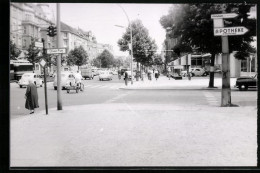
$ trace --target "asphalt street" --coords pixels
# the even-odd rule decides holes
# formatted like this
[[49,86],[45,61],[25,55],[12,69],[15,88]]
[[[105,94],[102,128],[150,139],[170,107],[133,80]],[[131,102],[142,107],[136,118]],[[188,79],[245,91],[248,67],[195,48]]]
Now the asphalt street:
[[248,91],[240,91],[232,87],[232,103],[240,107],[220,107],[221,89],[148,89],[134,90],[118,89],[125,84],[114,76],[112,81],[99,81],[97,76],[94,80],[84,80],[85,91],[77,93],[73,91],[69,93],[62,91],[62,100],[64,109],[60,111],[56,110],[57,103],[56,92],[53,88],[52,83],[48,83],[49,116],[45,115],[43,88],[38,88],[40,107],[33,116],[24,107],[24,97],[25,88],[21,88],[15,83],[11,83],[11,131],[10,135],[11,141],[11,166],[107,166],[255,166],[257,162],[256,155],[257,143],[256,134],[257,128],[256,124],[257,116],[257,92],[255,88]]
[[[62,102],[62,106],[84,105],[95,104],[100,104],[100,109],[102,109],[102,104],[107,103],[134,103],[163,104],[171,104],[183,106],[188,105],[220,105],[221,95],[221,89],[213,90],[186,90],[184,91],[180,89],[172,90],[124,90],[118,89],[124,85],[123,79],[119,80],[117,75],[113,75],[113,80],[109,81],[99,81],[97,76],[92,80],[83,80],[85,87],[84,93],[83,91],[78,93],[74,90],[67,94],[66,90],[62,90],[61,94]],[[12,82],[10,85],[11,92],[10,93],[10,118],[17,118],[28,115],[29,111],[24,108],[25,101],[24,96],[26,88],[19,88],[18,84]],[[232,88],[231,96],[232,98],[232,103],[241,106],[256,106],[257,93],[256,89],[251,89],[248,91],[239,91],[238,89]],[[53,87],[52,82],[48,82],[47,86],[48,108],[53,108],[57,107],[57,91]],[[39,103],[39,108],[35,110],[37,111],[45,110],[45,104],[44,87],[38,87]]]

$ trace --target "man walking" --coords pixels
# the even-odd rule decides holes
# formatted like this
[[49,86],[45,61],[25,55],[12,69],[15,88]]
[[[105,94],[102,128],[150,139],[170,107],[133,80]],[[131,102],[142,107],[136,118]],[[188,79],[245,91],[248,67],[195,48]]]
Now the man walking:
[[125,85],[127,86],[128,84],[128,74],[126,70],[124,74]]
[[33,114],[35,108],[39,108],[38,100],[38,96],[37,89],[36,85],[34,84],[32,79],[29,79],[29,85],[28,83],[27,89],[25,95],[26,102],[25,103],[25,108],[29,110],[30,110],[30,114]]
[[159,71],[156,69],[154,72],[156,80],[156,82],[159,77]]

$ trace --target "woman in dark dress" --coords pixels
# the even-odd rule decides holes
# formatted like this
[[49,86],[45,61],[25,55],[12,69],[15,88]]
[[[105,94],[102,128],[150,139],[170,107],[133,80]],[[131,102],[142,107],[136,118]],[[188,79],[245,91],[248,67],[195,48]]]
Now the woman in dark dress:
[[34,84],[32,79],[29,79],[29,83],[27,87],[27,89],[25,95],[26,100],[25,104],[25,108],[29,110],[30,110],[30,114],[33,114],[34,113],[34,109],[39,107],[38,101],[38,97],[37,88],[35,84]]

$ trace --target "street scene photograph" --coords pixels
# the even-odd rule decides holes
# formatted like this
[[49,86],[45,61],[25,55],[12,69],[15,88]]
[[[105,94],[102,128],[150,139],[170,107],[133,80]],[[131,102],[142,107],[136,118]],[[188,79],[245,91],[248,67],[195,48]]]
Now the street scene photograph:
[[10,128],[10,143],[9,147],[10,161],[10,169],[30,168],[77,167],[170,167],[257,167],[257,97],[258,93],[257,28],[257,4],[241,1],[241,3],[74,3],[42,3],[10,2],[10,39],[9,43],[10,75],[10,112],[9,116]]

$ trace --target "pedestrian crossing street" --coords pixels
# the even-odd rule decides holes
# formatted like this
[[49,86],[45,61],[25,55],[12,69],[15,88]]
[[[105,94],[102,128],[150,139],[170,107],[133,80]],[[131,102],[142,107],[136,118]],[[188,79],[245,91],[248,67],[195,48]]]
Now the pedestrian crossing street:
[[220,104],[220,102],[218,100],[212,93],[208,92],[203,92],[204,96],[206,97],[207,101],[209,104],[209,105],[214,106],[219,106]]

